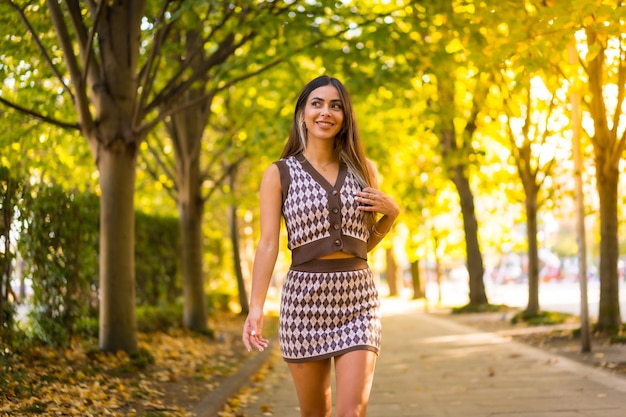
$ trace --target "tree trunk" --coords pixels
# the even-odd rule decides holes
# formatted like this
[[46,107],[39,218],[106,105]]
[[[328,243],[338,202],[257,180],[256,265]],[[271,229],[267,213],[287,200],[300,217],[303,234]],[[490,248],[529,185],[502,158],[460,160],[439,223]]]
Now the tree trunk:
[[[208,315],[203,266],[203,257],[204,251],[202,227],[205,202],[202,196],[201,149],[202,139],[210,110],[210,99],[201,99],[205,94],[206,79],[192,88],[176,103],[165,103],[168,108],[177,105],[189,105],[185,110],[172,115],[166,123],[166,127],[174,144],[174,153],[176,169],[176,183],[178,187],[177,203],[181,225],[182,259],[184,306],[183,320],[185,326],[195,331],[204,331],[208,329]],[[177,35],[185,40],[184,46],[186,52],[184,56],[191,59],[190,67],[198,72],[203,60],[202,39],[196,28],[192,27]]]
[[0,227],[0,244],[2,245],[0,253],[0,329],[5,328],[5,309],[4,305],[8,300],[8,291],[10,287],[11,254],[10,247],[10,230],[13,219],[12,212],[11,184],[8,172],[0,167],[0,174],[7,174],[6,178],[0,177],[0,189],[2,200],[0,207],[1,222]]
[[[139,54],[141,23],[144,16],[145,0],[106,2],[101,3],[102,8],[79,9],[79,2],[62,2],[47,0],[48,10],[64,57],[66,72],[62,77],[71,79],[73,90],[71,99],[77,112],[80,128],[90,147],[100,174],[100,257],[99,261],[100,297],[99,347],[105,351],[121,350],[131,353],[137,350],[137,330],[135,310],[135,276],[134,253],[135,236],[134,199],[137,153],[144,134],[137,129],[144,115],[137,107],[138,83],[137,66]],[[95,25],[90,28],[84,26],[81,19],[90,20]],[[95,9],[100,12],[96,18]]]
[[529,317],[537,316],[539,313],[539,270],[538,247],[537,234],[538,230],[537,223],[537,219],[536,190],[528,188],[526,198],[527,233],[528,245],[528,303],[524,314]]
[[[440,144],[442,155],[447,166],[447,174],[455,186],[459,195],[464,227],[466,250],[466,264],[469,275],[469,305],[479,305],[488,303],[483,280],[484,272],[484,267],[478,239],[478,225],[475,210],[473,195],[470,186],[468,168],[465,155],[472,151],[471,137],[476,124],[475,120],[480,104],[475,96],[471,117],[468,120],[460,146],[457,141],[454,117],[455,111],[455,81],[453,75],[445,71],[445,68],[454,68],[454,58],[446,55],[447,65],[442,65],[440,69],[436,71],[437,77],[437,87],[440,124]],[[450,4],[444,1],[445,6],[449,10]],[[487,90],[483,88],[480,93],[485,95]]]
[[[247,315],[249,312],[249,308],[248,297],[246,289],[242,267],[240,238],[237,213],[237,205],[233,203],[230,206],[230,225],[231,239],[233,251],[233,258],[234,270],[237,282],[238,296],[241,309],[240,315]],[[236,185],[237,166],[233,166],[229,178],[231,192],[235,190],[237,183]]]
[[[443,300],[443,289],[442,285],[443,275],[441,261],[436,248],[435,253],[435,272],[438,291],[437,302],[438,305],[441,305]],[[434,247],[437,248],[437,246]]]
[[399,295],[398,282],[398,268],[395,259],[392,246],[391,248],[386,248],[386,275],[389,291],[389,296],[395,297]]
[[425,286],[420,273],[420,260],[418,259],[411,263],[410,267],[412,280],[413,294],[413,299],[420,299],[425,298]]
[[[606,42],[598,39],[597,33],[589,26],[586,30],[589,45],[599,48],[599,52],[593,55],[593,59],[587,63],[586,69],[589,77],[588,81],[590,93],[589,109],[594,121],[594,134],[592,138],[596,176],[596,185],[598,194],[600,210],[600,290],[599,311],[597,329],[601,331],[614,332],[618,331],[621,325],[621,318],[619,300],[619,279],[617,271],[617,265],[619,253],[617,204],[620,160],[624,150],[624,136],[617,142],[617,129],[619,124],[608,118],[607,107],[604,97],[604,77],[608,69],[604,69]],[[622,96],[624,87],[623,82],[618,88],[618,96]],[[618,107],[615,112],[623,112]],[[616,114],[614,120],[619,120]]]
[[[203,262],[203,245],[202,222],[204,205],[199,194],[200,190],[189,177],[178,179],[186,182],[186,186],[179,191],[179,199],[178,203],[181,229],[184,307],[183,318],[185,326],[195,331],[203,331],[208,329],[207,314],[207,303],[204,285]],[[194,170],[200,168],[195,166]]]
[[99,346],[102,351],[113,352],[120,350],[131,353],[137,350],[137,329],[135,309],[135,274],[134,253],[135,233],[134,198],[136,159],[134,148],[119,143],[106,150],[101,150],[98,163],[101,189],[100,206],[100,323]]
[[[248,297],[245,285],[242,268],[240,252],[241,250],[240,246],[239,231],[237,219],[237,206],[233,204],[230,207],[230,224],[231,238],[233,250],[233,256],[234,270],[237,282],[239,302],[241,307],[241,315],[247,315],[249,311]],[[233,181],[231,181],[231,188],[233,185]]]
[[468,178],[463,174],[463,170],[458,166],[454,171],[453,181],[459,194],[463,219],[467,257],[467,267],[469,275],[469,304],[474,305],[488,304],[483,278],[484,274],[484,267],[478,239],[478,228],[473,197]]
[[[203,258],[204,249],[202,227],[204,208],[205,204],[201,194],[201,175],[199,149],[202,138],[206,104],[201,103],[172,116],[166,125],[171,137],[175,144],[176,180],[178,187],[177,202],[181,228],[181,240],[182,252],[181,256],[184,303],[184,309],[183,318],[185,326],[195,331],[204,331],[208,329],[207,315],[207,304],[204,283]],[[188,100],[192,100],[202,93],[191,91],[188,96]]]
[[[178,187],[177,202],[181,232],[181,257],[184,305],[183,320],[185,326],[195,331],[204,331],[208,329],[207,315],[207,304],[204,283],[203,258],[204,249],[202,228],[204,208],[205,204],[201,194],[201,175],[199,149],[203,132],[204,105],[200,104],[172,116],[166,126],[175,145],[176,183]],[[189,100],[193,100],[197,96],[198,92],[190,92]]]
[[619,299],[619,280],[617,268],[619,254],[617,201],[619,173],[617,169],[612,169],[607,173],[602,171],[602,164],[597,162],[596,167],[600,173],[597,177],[597,188],[599,197],[600,213],[600,269],[600,290],[599,313],[597,327],[600,331],[617,332],[621,326],[621,317]]

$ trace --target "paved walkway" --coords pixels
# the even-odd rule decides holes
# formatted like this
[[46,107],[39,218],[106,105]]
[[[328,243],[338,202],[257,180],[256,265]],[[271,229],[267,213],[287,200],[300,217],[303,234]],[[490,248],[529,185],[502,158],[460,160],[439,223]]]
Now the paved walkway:
[[[554,355],[500,336],[455,323],[449,320],[424,313],[422,304],[398,299],[383,299],[383,339],[367,416],[369,417],[626,417],[626,378]],[[275,351],[271,357],[272,371],[260,384],[262,392],[255,395],[259,398],[237,415],[252,417],[268,416],[285,417],[299,417],[296,395],[286,365]]]

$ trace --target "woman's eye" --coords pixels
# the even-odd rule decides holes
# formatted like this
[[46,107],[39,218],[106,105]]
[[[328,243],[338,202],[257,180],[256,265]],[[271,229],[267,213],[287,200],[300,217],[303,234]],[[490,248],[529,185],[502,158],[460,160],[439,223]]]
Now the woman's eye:
[[334,109],[342,109],[342,108],[341,104],[337,103],[335,105],[334,103],[331,107]]

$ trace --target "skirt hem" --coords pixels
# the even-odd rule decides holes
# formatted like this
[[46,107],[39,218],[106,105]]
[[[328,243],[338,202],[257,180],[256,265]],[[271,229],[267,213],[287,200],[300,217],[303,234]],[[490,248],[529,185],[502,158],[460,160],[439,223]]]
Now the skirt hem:
[[357,345],[320,355],[301,358],[289,358],[283,357],[283,360],[287,363],[301,363],[312,362],[331,358],[339,356],[354,351],[360,350],[364,350],[373,352],[377,355],[379,355],[380,349],[374,346],[368,345]]

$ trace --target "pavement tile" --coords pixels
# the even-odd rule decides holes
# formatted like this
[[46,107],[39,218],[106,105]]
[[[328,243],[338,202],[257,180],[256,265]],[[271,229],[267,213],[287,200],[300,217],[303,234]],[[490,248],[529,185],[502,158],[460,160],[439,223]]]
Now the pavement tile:
[[[626,378],[561,357],[492,333],[488,333],[426,313],[419,302],[400,299],[383,299],[383,330],[382,349],[378,361],[368,412],[368,417],[626,417]],[[255,402],[242,410],[239,415],[249,417],[275,416],[280,417],[299,417],[296,395],[286,366],[276,351],[270,359],[271,372],[265,380]]]

